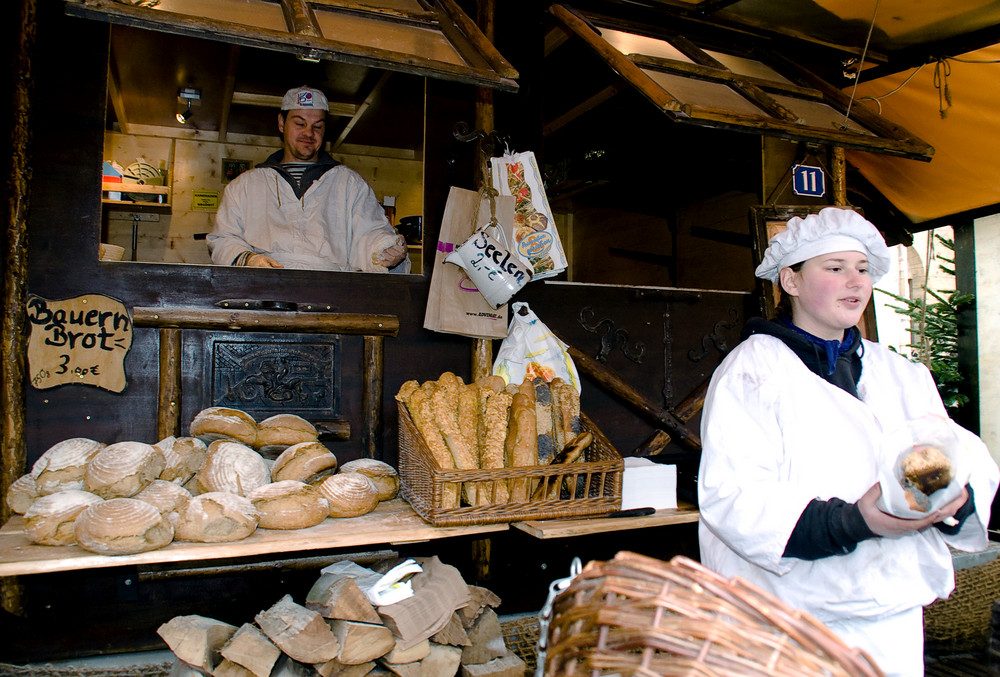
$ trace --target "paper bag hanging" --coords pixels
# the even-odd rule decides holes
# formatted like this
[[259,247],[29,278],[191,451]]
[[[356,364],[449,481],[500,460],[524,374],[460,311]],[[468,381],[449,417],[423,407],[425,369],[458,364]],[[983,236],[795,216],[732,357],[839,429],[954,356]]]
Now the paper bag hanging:
[[544,188],[544,184],[533,153],[529,151],[491,158],[493,185],[501,195],[513,196],[515,200],[514,231],[515,250],[520,258],[532,267],[534,280],[556,276],[567,267],[567,261]]
[[527,303],[517,302],[512,304],[513,311],[507,336],[502,343],[494,363],[493,373],[502,377],[508,383],[520,384],[526,379],[532,380],[541,377],[548,381],[558,377],[569,383],[580,393],[581,385],[577,369],[563,342],[530,310]]
[[[487,339],[504,338],[507,334],[507,305],[492,308],[462,268],[445,262],[446,257],[455,249],[456,245],[464,242],[476,231],[490,223],[491,213],[489,201],[479,192],[452,187],[445,206],[432,273],[423,327],[433,331]],[[514,198],[501,196],[495,199],[495,214],[509,241],[514,211]]]

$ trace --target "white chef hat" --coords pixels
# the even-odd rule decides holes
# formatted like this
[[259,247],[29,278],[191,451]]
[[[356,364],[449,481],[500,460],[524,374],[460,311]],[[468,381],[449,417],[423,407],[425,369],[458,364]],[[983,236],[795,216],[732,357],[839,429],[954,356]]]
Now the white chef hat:
[[872,223],[853,210],[835,207],[827,207],[814,214],[810,214],[803,218],[793,217],[788,220],[786,229],[772,237],[760,265],[756,268],[755,275],[777,284],[781,269],[823,254],[842,251],[858,251],[867,255],[869,272],[874,284],[889,270],[890,261],[888,249],[882,236]]
[[283,97],[281,108],[284,111],[317,109],[329,112],[329,105],[327,97],[320,90],[304,86],[288,90]]

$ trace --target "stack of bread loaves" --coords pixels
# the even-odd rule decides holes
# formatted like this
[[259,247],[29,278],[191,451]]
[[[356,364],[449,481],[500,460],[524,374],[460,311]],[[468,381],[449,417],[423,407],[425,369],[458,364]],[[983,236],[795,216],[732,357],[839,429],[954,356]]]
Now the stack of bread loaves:
[[197,413],[190,426],[190,437],[167,437],[154,444],[126,440],[108,445],[85,438],[70,438],[47,449],[27,473],[13,482],[7,495],[8,507],[25,518],[25,534],[31,542],[44,545],[74,545],[102,554],[133,554],[163,547],[174,540],[205,542],[235,541],[250,536],[257,529],[299,529],[317,525],[329,517],[354,517],[373,511],[380,501],[396,498],[400,480],[392,465],[368,458],[339,465],[336,456],[318,440],[317,428],[300,416],[280,413],[259,423],[244,411],[214,406]]
[[[549,382],[542,378],[526,379],[522,384],[506,384],[500,376],[492,375],[468,384],[451,372],[445,372],[437,380],[420,383],[414,380],[404,382],[395,397],[406,409],[437,465],[443,468],[472,469],[490,469],[544,465],[568,460],[556,452],[574,446],[581,451],[589,438],[581,436],[579,392],[560,377]],[[444,507],[456,507],[462,503],[473,506],[533,500],[547,496],[535,496],[531,478],[525,477],[507,481],[478,482],[445,483]]]

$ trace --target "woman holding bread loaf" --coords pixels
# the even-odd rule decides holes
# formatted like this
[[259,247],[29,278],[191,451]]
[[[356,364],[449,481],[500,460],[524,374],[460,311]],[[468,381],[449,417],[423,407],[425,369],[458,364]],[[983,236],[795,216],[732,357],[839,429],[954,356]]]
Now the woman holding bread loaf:
[[[849,645],[866,650],[887,675],[923,676],[923,606],[950,594],[955,583],[949,545],[967,552],[986,548],[989,511],[1000,473],[980,439],[949,420],[928,369],[863,338],[856,326],[871,296],[874,284],[889,268],[888,248],[876,228],[853,210],[830,207],[805,217],[789,219],[786,230],[772,238],[756,274],[781,288],[776,320],[751,319],[743,330],[743,339],[715,371],[706,397],[702,421],[703,452],[699,474],[700,544],[703,563],[724,575],[746,578],[823,621]],[[899,518],[880,509],[882,444],[887,433],[929,414],[941,416],[961,442],[962,462],[972,470],[968,484],[955,488],[958,497],[916,519]]]

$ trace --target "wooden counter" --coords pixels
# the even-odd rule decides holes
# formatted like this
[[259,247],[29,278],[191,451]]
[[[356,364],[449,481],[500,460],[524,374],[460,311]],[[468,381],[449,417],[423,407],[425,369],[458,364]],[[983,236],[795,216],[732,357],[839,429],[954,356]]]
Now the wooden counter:
[[260,529],[246,539],[229,543],[196,543],[176,541],[163,548],[140,554],[111,556],[94,554],[75,546],[43,546],[30,543],[23,531],[24,519],[20,515],[10,519],[0,530],[0,576],[12,576],[95,568],[191,561],[225,559],[301,551],[359,547],[377,544],[400,544],[460,536],[484,534],[509,530],[508,524],[498,524],[451,527],[434,527],[419,517],[404,500],[395,499],[381,503],[375,511],[361,517],[329,519],[314,527],[289,531]]
[[597,517],[573,519],[541,520],[513,523],[512,526],[540,539],[565,538],[600,533],[695,522],[699,521],[699,512],[695,506],[681,502],[678,508],[659,510],[649,516],[619,518],[601,518]]

